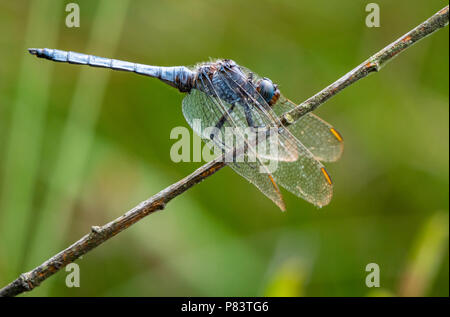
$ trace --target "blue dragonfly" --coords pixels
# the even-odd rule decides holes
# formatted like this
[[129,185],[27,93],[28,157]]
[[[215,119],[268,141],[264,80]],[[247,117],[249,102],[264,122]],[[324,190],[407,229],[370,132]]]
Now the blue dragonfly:
[[[192,67],[179,66],[171,67],[152,66],[73,52],[45,48],[41,49],[33,48],[28,51],[38,57],[53,61],[107,68],[135,73],[156,78],[186,94],[182,104],[182,110],[186,120],[196,133],[206,142],[213,143],[215,147],[227,152],[234,151],[234,159],[225,163],[253,184],[282,210],[286,209],[278,184],[294,194],[319,207],[326,205],[331,201],[333,187],[331,178],[322,163],[337,161],[343,152],[343,140],[341,134],[329,124],[314,114],[308,112],[292,125],[284,127],[278,118],[279,115],[294,108],[295,104],[281,94],[277,86],[268,78],[260,76],[228,59],[220,59],[208,62],[200,63]],[[238,129],[237,137],[244,145],[240,155],[254,158],[241,161],[236,160],[236,147],[231,147],[219,135],[226,132],[227,127]],[[276,132],[272,134],[265,133],[264,139],[246,138],[242,131],[250,128]],[[276,154],[258,151],[257,146],[263,143],[267,146],[275,144]],[[276,162],[276,167],[273,171],[267,167],[270,162]],[[196,119],[200,121],[201,125],[195,124]],[[212,131],[202,128],[213,127]]]

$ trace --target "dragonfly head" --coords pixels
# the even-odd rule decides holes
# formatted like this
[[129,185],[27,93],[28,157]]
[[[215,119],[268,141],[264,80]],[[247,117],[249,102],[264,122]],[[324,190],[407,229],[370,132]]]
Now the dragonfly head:
[[264,77],[257,82],[257,90],[259,93],[270,106],[274,105],[277,101],[280,95],[279,88],[278,90],[278,85],[274,84],[270,79]]

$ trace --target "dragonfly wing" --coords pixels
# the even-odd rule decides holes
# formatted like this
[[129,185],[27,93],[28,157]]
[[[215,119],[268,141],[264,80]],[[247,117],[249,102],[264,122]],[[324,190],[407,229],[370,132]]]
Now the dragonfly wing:
[[276,183],[272,174],[267,172],[261,172],[260,170],[261,164],[256,162],[254,163],[234,163],[227,163],[234,171],[246,179],[255,186],[265,195],[269,198],[283,211],[286,209],[284,201],[278,186]]
[[[332,197],[333,188],[331,179],[325,168],[318,160],[315,156],[296,136],[292,131],[283,127],[278,130],[278,146],[285,152],[295,153],[296,159],[292,161],[280,159],[271,161],[268,165],[270,165],[276,182],[294,194],[320,207],[328,204]],[[280,125],[276,112],[269,106],[259,94],[254,84],[248,85],[244,88],[229,76],[228,76],[230,88],[247,95],[247,100],[257,111],[253,112],[262,117],[261,121],[271,124]],[[302,137],[308,144],[314,148],[316,154],[321,154],[318,146],[321,142],[314,142],[308,138]],[[311,121],[324,127],[329,131],[328,124],[322,124],[325,122],[320,119],[314,120],[319,117],[314,116]],[[309,125],[303,124],[304,127],[309,127],[309,131],[304,128],[303,134],[314,132],[315,125]],[[326,158],[330,157],[328,150]],[[298,132],[295,128],[293,132]]]
[[298,158],[298,154],[295,143],[295,137],[286,131],[279,120],[276,114],[260,94],[253,80],[255,76],[245,82],[239,82],[233,75],[234,69],[228,69],[228,72],[223,72],[218,75],[220,82],[224,84],[228,90],[233,91],[238,98],[237,103],[243,111],[241,123],[247,127],[250,125],[249,121],[251,121],[253,127],[257,127],[271,135],[262,141],[258,142],[259,149],[264,149],[258,152],[260,157],[266,159],[288,161],[294,161]]
[[[206,129],[210,127],[215,127],[224,114],[225,112],[221,111],[221,109],[215,106],[215,103],[210,101],[208,96],[204,93],[196,89],[192,89],[182,101],[182,111],[185,118],[188,123],[199,136],[206,141],[211,139],[210,133],[208,135]],[[224,134],[225,128],[230,126],[229,122],[227,119],[219,129],[220,133],[221,134],[216,136],[216,140],[212,139],[218,144],[216,144],[219,148],[223,148],[224,144],[218,141]]]
[[313,204],[320,207],[327,205],[330,201],[332,197],[333,189],[331,178],[325,168],[301,142],[297,140],[297,147],[299,154],[298,159],[294,162],[278,161],[278,166],[273,173],[273,175],[278,184],[285,188],[297,196],[300,197]]
[[[269,138],[265,142],[272,146],[274,142],[279,152],[275,155],[261,155],[254,147],[255,143],[243,137],[248,148],[244,162],[226,161],[234,170],[252,183],[284,210],[284,203],[276,182],[298,196],[318,206],[323,206],[329,203],[332,196],[332,182],[324,167],[308,149],[287,129],[282,127],[275,112],[264,100],[259,94],[253,81],[244,82],[236,80],[232,69],[228,72],[220,72],[216,77],[200,76],[201,82],[197,80],[197,89],[193,89],[183,101],[183,112],[188,122],[192,125],[193,119],[202,119],[202,124],[215,125],[225,117],[223,127],[246,128],[250,126],[259,126],[277,129],[276,138]],[[228,153],[233,150],[215,140],[217,146]],[[256,154],[256,159],[254,163],[247,161],[248,154]],[[205,139],[211,139],[209,135],[192,128]],[[269,160],[267,166],[262,162]],[[224,102],[225,98],[231,103]]]
[[[296,122],[288,127],[288,129],[296,138],[300,140],[303,145],[307,147],[310,151],[318,160],[326,162],[333,162],[338,160],[342,154],[344,146],[343,139],[340,133],[331,125],[313,113],[307,113]],[[275,111],[280,114],[288,111],[294,108],[296,105],[287,99],[283,98],[274,107]]]
[[[223,134],[226,127],[236,127],[236,121],[242,120],[241,116],[243,115],[240,109],[230,112],[231,105],[216,97],[208,95],[197,89],[192,89],[190,93],[184,98],[182,103],[183,113],[188,123],[193,129],[207,144],[211,143],[210,133],[202,128],[214,127],[221,118],[228,117],[220,130]],[[279,188],[275,182],[273,177],[256,154],[256,160],[253,162],[249,161],[247,156],[243,158],[244,162],[227,162],[227,164],[236,172],[258,188],[261,192],[273,201],[281,210],[285,211],[285,204]],[[233,150],[232,147],[226,146],[221,138],[217,136],[213,140],[215,147],[220,149],[225,152]],[[201,121],[201,127],[194,123],[196,119]]]

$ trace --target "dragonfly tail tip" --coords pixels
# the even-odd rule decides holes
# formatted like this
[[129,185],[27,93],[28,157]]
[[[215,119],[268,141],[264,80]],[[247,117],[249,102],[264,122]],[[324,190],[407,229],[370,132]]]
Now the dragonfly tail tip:
[[37,49],[35,48],[28,48],[29,53],[33,55],[37,55]]
[[33,55],[35,55],[39,57],[40,53],[41,55],[43,51],[43,49],[35,48],[28,48],[28,52]]

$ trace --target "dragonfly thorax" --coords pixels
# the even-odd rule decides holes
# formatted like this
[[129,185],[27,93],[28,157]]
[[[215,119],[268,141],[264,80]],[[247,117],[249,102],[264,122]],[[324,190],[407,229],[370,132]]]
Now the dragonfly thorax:
[[[267,78],[260,78],[252,72],[241,67],[231,59],[221,59],[216,61],[198,65],[196,70],[197,74],[195,81],[194,87],[212,96],[216,96],[230,104],[241,101],[244,99],[250,99],[254,101],[258,100],[271,106],[276,103],[280,95],[280,93],[277,85]],[[236,93],[236,90],[246,91],[246,94]]]
[[248,96],[242,95],[242,89],[236,89],[239,87],[245,89],[248,84],[247,76],[234,61],[227,59],[224,59],[202,64],[197,67],[197,74],[194,87],[208,95],[217,97],[229,104],[233,104],[237,102],[241,102]]

